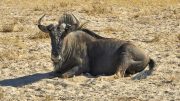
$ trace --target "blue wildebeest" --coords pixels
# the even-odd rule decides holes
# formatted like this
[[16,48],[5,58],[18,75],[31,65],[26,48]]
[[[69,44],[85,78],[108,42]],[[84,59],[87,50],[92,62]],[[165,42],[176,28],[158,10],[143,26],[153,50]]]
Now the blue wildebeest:
[[51,40],[52,51],[51,52],[51,58],[53,62],[54,66],[54,71],[64,77],[71,77],[75,75],[79,75],[82,73],[89,73],[94,76],[99,75],[110,75],[117,74],[122,77],[137,73],[143,70],[149,65],[149,70],[151,70],[152,71],[155,66],[155,62],[139,48],[133,44],[129,41],[121,40],[112,38],[108,38],[102,37],[100,36],[88,29],[86,29],[80,26],[79,22],[76,17],[72,14],[64,14],[60,19],[58,24],[56,25],[51,24],[47,26],[41,24],[41,21],[44,16],[41,17],[38,21],[38,28],[42,31],[46,33],[49,33]]

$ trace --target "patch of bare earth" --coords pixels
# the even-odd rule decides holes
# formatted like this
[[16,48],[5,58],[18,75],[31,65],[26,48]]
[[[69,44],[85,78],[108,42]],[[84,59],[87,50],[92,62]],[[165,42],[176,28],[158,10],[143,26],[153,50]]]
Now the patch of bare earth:
[[[42,100],[48,101],[67,100],[78,100],[82,101],[87,100],[98,100],[136,101],[176,101],[180,100],[180,30],[180,4],[179,0],[131,0],[113,0],[109,1],[103,0],[98,1],[94,0],[89,1],[87,0],[52,0],[54,1],[46,0],[0,0],[0,13],[1,11],[0,22],[0,100],[5,101],[14,100],[12,101],[20,100],[24,101],[29,100],[37,101]],[[145,52],[151,56],[157,63],[156,69],[151,76],[146,76],[146,71],[136,74],[126,78],[117,78],[105,76],[101,76],[96,78],[83,76],[83,75],[67,79],[57,78],[59,77],[53,78],[51,71],[54,69],[50,59],[50,55],[51,49],[49,36],[45,33],[40,32],[36,25],[39,17],[46,13],[47,15],[43,22],[45,24],[56,23],[62,13],[67,11],[71,12],[78,17],[81,22],[88,22],[87,27],[88,28],[103,36],[116,38],[124,40],[128,40],[145,50]]]

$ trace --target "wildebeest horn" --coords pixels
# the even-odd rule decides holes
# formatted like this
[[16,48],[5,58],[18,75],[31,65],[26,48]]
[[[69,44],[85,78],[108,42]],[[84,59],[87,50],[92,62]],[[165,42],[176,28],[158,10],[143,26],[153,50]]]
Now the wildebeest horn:
[[42,31],[46,33],[50,32],[49,31],[47,27],[47,26],[42,25],[41,22],[45,15],[45,13],[38,21],[38,28]]
[[79,27],[79,23],[80,24],[78,19],[73,15],[75,14],[72,14],[72,15],[75,20],[74,24],[76,24],[76,28]]
[[79,26],[79,22],[77,18],[72,14],[64,13],[62,17],[60,18],[59,23],[60,27],[63,23],[67,25],[68,25],[68,26],[70,30],[74,30],[78,28]]

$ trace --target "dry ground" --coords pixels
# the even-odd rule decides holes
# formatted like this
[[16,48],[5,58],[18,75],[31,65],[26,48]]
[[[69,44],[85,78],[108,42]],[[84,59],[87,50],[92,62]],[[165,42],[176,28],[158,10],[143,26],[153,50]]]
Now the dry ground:
[[[180,0],[113,0],[109,1],[103,0],[57,0],[1,0],[0,3],[0,69],[0,101],[24,101],[29,100],[40,101],[45,100],[45,101],[68,100],[82,100],[80,101],[89,100],[95,100],[99,101],[103,100],[110,101],[108,100],[125,101],[180,101]],[[97,78],[82,76],[67,79],[57,78],[51,78],[51,72],[53,68],[50,58],[50,40],[48,35],[39,31],[36,25],[38,18],[42,16],[45,12],[47,15],[43,22],[44,24],[57,23],[58,19],[64,12],[72,12],[82,22],[89,22],[86,27],[103,36],[116,38],[126,40],[130,40],[143,49],[157,62],[156,71],[151,75],[146,77],[146,71],[131,76],[131,77],[115,79],[116,78],[102,76]]]

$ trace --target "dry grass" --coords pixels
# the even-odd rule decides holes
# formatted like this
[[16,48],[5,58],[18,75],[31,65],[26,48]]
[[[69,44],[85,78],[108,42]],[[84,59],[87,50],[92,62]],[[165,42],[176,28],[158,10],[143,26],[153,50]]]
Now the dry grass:
[[156,35],[152,40],[148,41],[147,42],[147,43],[158,42],[160,41],[160,36]]
[[0,58],[1,61],[8,60],[9,60],[21,59],[26,56],[26,54],[21,50],[26,48],[26,46],[22,39],[18,38],[20,37],[18,36],[14,37],[4,37],[2,38],[1,36],[0,40],[0,44],[7,46],[4,48],[5,49],[1,51]]
[[180,80],[179,81],[179,76],[175,76],[172,72],[172,75],[165,76],[164,80],[165,79],[163,82],[164,83],[168,83],[179,82]]
[[112,14],[117,11],[115,10],[117,9],[113,9],[114,5],[119,6],[117,7],[135,8],[139,8],[140,12],[138,12],[142,15],[147,15],[155,12],[157,11],[153,8],[158,8],[171,7],[171,6],[180,4],[180,1],[178,0],[139,0],[113,0],[109,1],[105,0],[90,0],[92,1],[84,0],[77,0],[73,1],[69,0],[52,0],[54,1],[46,0],[32,0],[34,1],[28,0],[18,0],[18,2],[14,0],[2,0],[1,2],[2,4],[6,4],[10,6],[16,6],[21,8],[25,8],[32,9],[35,11],[41,11],[45,12],[52,11],[57,11],[66,9],[66,11],[68,10],[75,9],[81,7],[82,7],[82,11],[88,14],[88,15],[107,14]]
[[[57,6],[57,8],[61,7],[65,7],[81,5],[89,5],[90,3],[90,6],[95,5],[95,6],[99,5],[104,6],[104,9],[107,5],[114,4],[126,7],[137,7],[141,8],[152,7],[160,7],[176,5],[180,3],[180,1],[178,0],[157,0],[159,1],[155,0],[113,0],[109,1],[105,0],[94,0],[90,1],[86,0],[76,0],[72,2],[71,0],[52,0],[54,1],[46,0],[25,0],[27,1],[23,0],[18,0],[18,2],[14,0],[2,0],[1,3],[4,4],[11,5],[15,5],[27,8],[37,8],[38,10],[38,7],[43,7],[54,6],[56,8]],[[96,8],[99,9],[99,7]]]
[[114,28],[110,27],[107,27],[101,30],[102,31],[105,33],[110,34],[118,32],[118,30]]
[[17,20],[19,19],[13,18],[6,18],[8,19],[3,20],[5,19],[1,20],[0,25],[0,32],[22,32],[23,30],[23,25]]
[[[1,52],[0,57],[0,61],[13,60],[18,60],[25,59],[27,57],[27,53],[25,52],[13,49],[7,49],[2,51]],[[9,65],[6,64],[4,64],[3,67],[5,68]]]
[[41,11],[41,10],[43,11],[55,9],[59,9],[72,6],[74,2],[73,2],[70,0],[52,0],[54,1],[46,0],[32,0],[34,1],[29,0],[23,1],[25,0],[18,0],[18,2],[13,0],[2,0],[2,3],[5,4],[12,6],[16,5],[17,6],[22,8],[26,8],[33,9],[35,11]]
[[118,101],[144,101],[139,99],[138,99],[135,97],[120,97],[119,96]]
[[14,26],[14,24],[5,24],[7,25],[3,25],[2,24],[1,29],[0,31],[3,32],[13,32]]
[[157,9],[158,8],[159,10],[162,9],[173,6],[174,5],[180,4],[180,1],[178,0],[157,0],[159,1],[153,0],[114,0],[108,1],[104,0],[100,0],[98,1],[94,1],[91,3],[92,2],[88,3],[85,4],[89,4],[82,10],[89,15],[106,14],[114,14],[116,11],[116,9],[113,9],[113,6],[116,5],[121,7],[130,8],[139,8],[139,12],[138,13],[139,15],[136,14],[135,17],[136,17],[140,15],[148,15],[153,14],[158,12]]
[[7,50],[3,52],[1,52],[0,57],[1,62],[2,61],[9,60],[13,60],[18,59],[18,52],[17,51]]
[[157,0],[159,1],[155,0],[111,0],[111,3],[114,3],[122,6],[129,7],[134,7],[143,8],[147,8],[151,7],[152,10],[152,7],[163,7],[167,6],[176,5],[179,3],[180,3],[180,1],[178,0]]
[[41,39],[45,39],[49,38],[49,35],[48,34],[41,31],[38,31],[36,34],[29,36],[29,39],[34,39],[32,40]]
[[[5,63],[2,63],[1,66],[2,69],[10,67],[9,66],[9,64]],[[2,59],[1,61],[3,61]],[[1,58],[0,57],[0,59],[1,59]]]
[[177,37],[180,42],[180,34],[178,34]]
[[23,30],[23,26],[16,24],[4,24],[6,25],[1,25],[0,28],[1,26],[0,31],[1,32],[22,32]]
[[[180,4],[180,0],[108,0],[65,0],[0,0],[0,11],[4,19],[5,20],[10,18],[14,21],[10,21],[6,24],[0,25],[0,57],[1,79],[6,81],[6,78],[22,77],[36,73],[41,73],[47,71],[52,71],[53,67],[51,63],[50,56],[51,49],[49,35],[40,31],[35,24],[40,16],[44,13],[48,14],[44,19],[43,24],[58,22],[55,17],[59,17],[65,10],[69,11],[78,16],[79,20],[82,21],[88,19],[91,21],[90,29],[102,32],[102,35],[107,37],[114,37],[125,40],[132,40],[145,50],[157,63],[157,71],[153,72],[153,74],[146,79],[142,80],[130,80],[131,78],[118,79],[115,77],[108,77],[88,78],[84,76],[79,76],[74,78],[68,79],[55,78],[49,79],[45,79],[23,86],[19,90],[19,87],[11,87],[1,86],[3,92],[0,88],[0,100],[6,100],[10,99],[19,100],[17,99],[26,100],[37,100],[39,99],[49,101],[57,99],[63,100],[75,98],[78,96],[83,96],[78,99],[81,100],[87,99],[94,100],[100,99],[103,100],[114,98],[117,100],[130,101],[128,100],[137,101],[152,99],[155,100],[177,100],[179,92],[179,66],[178,62],[179,56],[178,51],[179,45],[177,40],[180,40],[180,35],[178,30],[179,26],[174,24],[179,21],[178,15],[179,9],[178,4]],[[170,17],[170,16],[175,8],[176,19]],[[167,89],[173,93],[172,95],[163,92]],[[148,39],[147,43],[141,42]],[[52,86],[46,86],[47,84],[52,84]],[[163,19],[164,15],[168,19]],[[21,33],[16,33],[20,31],[24,31]],[[134,19],[130,17],[134,15]],[[13,32],[11,33],[4,33],[6,32]],[[54,92],[60,92],[55,94]],[[150,16],[145,16],[150,14]],[[53,87],[53,89],[48,89]]]
[[2,100],[4,96],[4,94],[0,92],[0,100]]
[[6,45],[10,47],[9,48],[13,47],[17,47],[19,49],[25,48],[26,46],[24,42],[23,43],[23,39],[22,39],[18,36],[14,36],[16,37],[0,37],[0,44]]
[[44,100],[42,101],[52,101],[53,99],[54,98],[50,95],[46,95]]
[[108,2],[105,2],[95,1],[91,3],[89,3],[91,4],[85,7],[83,7],[85,8],[81,10],[83,11],[89,15],[102,14],[104,14],[113,13],[112,8],[109,4],[108,6]]

